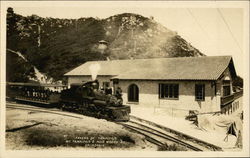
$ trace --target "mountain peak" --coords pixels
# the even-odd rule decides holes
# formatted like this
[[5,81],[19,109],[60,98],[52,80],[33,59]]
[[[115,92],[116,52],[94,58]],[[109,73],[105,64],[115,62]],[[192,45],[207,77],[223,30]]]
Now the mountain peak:
[[140,58],[163,57],[167,57],[190,56],[202,56],[203,54],[193,47],[187,42],[174,32],[168,29],[162,25],[154,21],[152,17],[151,18],[147,18],[137,14],[129,13],[124,13],[122,14],[114,15],[104,20],[104,26],[106,38],[111,43],[108,50],[110,55],[111,60],[112,59]]
[[[116,59],[144,58],[167,57],[201,56],[204,56],[199,50],[195,48],[174,32],[153,20],[153,17],[148,18],[138,14],[130,13],[124,13],[111,16],[105,19],[97,19],[92,17],[76,19],[43,18],[38,16],[29,16],[27,17],[15,14],[13,10],[9,10],[7,18],[7,48],[21,52],[31,64],[35,65],[40,71],[52,77],[56,80],[61,78],[64,73],[87,61],[97,60]],[[103,40],[107,41],[106,46],[100,46],[99,41]]]

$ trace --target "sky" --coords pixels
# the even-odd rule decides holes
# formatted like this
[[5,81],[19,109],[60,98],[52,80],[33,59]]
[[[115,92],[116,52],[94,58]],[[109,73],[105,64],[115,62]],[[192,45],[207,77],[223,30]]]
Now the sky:
[[96,17],[103,18],[127,12],[128,13],[135,13],[147,17],[153,16],[155,21],[161,24],[171,30],[176,32],[204,54],[210,56],[231,55],[233,58],[237,74],[243,76],[244,71],[243,68],[243,62],[246,52],[244,48],[244,27],[245,17],[244,10],[241,5],[226,5],[226,7],[220,4],[216,3],[193,5],[188,4],[180,7],[178,4],[174,5],[168,2],[141,2],[143,1],[135,2],[102,2],[86,2],[68,3],[64,2],[60,3],[50,2],[42,2],[37,5],[33,2],[29,2],[29,5],[24,5],[20,3],[9,3],[7,6],[13,7],[14,12],[26,16],[34,14],[43,17],[66,18]]

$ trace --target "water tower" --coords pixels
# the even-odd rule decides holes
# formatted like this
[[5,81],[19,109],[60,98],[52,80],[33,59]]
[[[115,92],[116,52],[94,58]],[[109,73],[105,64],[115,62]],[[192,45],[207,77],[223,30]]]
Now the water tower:
[[100,42],[99,40],[98,51],[99,49],[101,53],[105,53],[103,52],[107,49],[108,45],[108,42],[104,40],[101,40]]

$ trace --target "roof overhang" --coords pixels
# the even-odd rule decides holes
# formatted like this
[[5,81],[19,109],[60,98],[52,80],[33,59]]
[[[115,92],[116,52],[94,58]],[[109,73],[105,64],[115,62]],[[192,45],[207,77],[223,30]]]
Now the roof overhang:
[[223,72],[223,73],[220,74],[220,76],[218,76],[217,80],[222,78],[224,73],[228,67],[229,69],[229,70],[232,80],[234,80],[237,76],[236,71],[234,65],[233,59],[231,58],[228,64],[228,65]]
[[234,79],[238,76],[237,75],[234,65],[234,64],[232,57],[231,59],[228,66],[229,68],[229,69],[232,79]]
[[111,80],[116,80],[131,81],[216,81],[216,79],[210,79],[212,80],[204,79],[125,79],[115,78],[116,77],[109,79]]

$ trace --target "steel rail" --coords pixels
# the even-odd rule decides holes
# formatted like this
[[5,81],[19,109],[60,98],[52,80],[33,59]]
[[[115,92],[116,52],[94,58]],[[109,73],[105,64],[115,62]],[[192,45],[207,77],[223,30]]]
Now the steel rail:
[[[131,129],[135,131],[140,134],[144,135],[147,139],[147,137],[151,137],[151,138],[153,137],[149,135],[152,135],[158,137],[160,137],[162,139],[173,142],[177,144],[181,145],[194,151],[202,151],[202,150],[196,147],[182,141],[169,135],[168,135],[150,127],[137,123],[136,124],[137,125],[141,126],[142,128],[131,125],[129,125],[126,123],[118,123],[120,124],[127,128]],[[135,124],[133,121],[129,121],[128,123],[132,123]],[[164,145],[164,143],[161,143],[160,146]],[[148,134],[146,134],[142,133],[144,132]],[[162,142],[158,140],[156,140],[159,142]]]
[[174,134],[179,137],[184,138],[182,139],[187,140],[197,144],[199,144],[199,145],[211,150],[212,149],[214,151],[223,151],[221,147],[215,145],[204,141],[189,135],[188,135],[176,130],[163,126],[150,121],[136,117],[137,116],[131,116],[130,114],[130,119],[133,119],[138,121],[152,126],[163,130],[170,133]]
[[[152,131],[155,131],[153,132],[149,132],[163,138],[167,139],[174,142],[187,147],[188,148],[189,148],[195,151],[202,151],[202,149],[196,147],[181,140],[167,134],[160,131],[147,126],[133,121],[128,121],[134,124],[138,125],[144,128],[146,128]],[[155,134],[158,133],[160,134]],[[157,133],[154,133],[155,132]]]
[[129,129],[134,131],[139,134],[145,136],[146,140],[147,140],[152,143],[160,147],[164,145],[164,143],[160,142],[162,141],[157,140],[154,138],[144,133],[139,130],[132,127],[124,124],[122,123],[116,123],[119,124]]
[[64,112],[60,111],[55,111],[57,110],[52,111],[44,109],[40,108],[42,109],[34,108],[30,108],[22,107],[18,106],[20,107],[10,106],[7,105],[6,108],[13,109],[25,110],[38,112],[47,113],[59,115],[64,116],[76,118],[80,119],[84,119],[81,117],[80,117],[68,114]]

